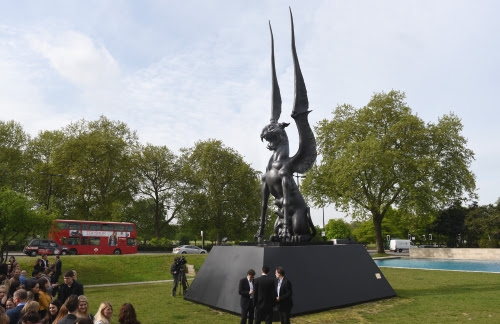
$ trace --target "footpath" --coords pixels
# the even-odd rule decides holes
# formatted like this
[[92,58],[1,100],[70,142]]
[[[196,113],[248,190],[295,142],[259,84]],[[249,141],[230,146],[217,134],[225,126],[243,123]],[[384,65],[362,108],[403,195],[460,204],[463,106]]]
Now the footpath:
[[[148,284],[159,283],[164,283],[171,282],[175,281],[172,279],[168,279],[170,280],[161,280],[149,281],[135,282],[119,283],[107,284],[85,285],[84,288],[103,287],[119,286],[134,285]],[[190,277],[194,277],[196,274],[194,267],[194,265],[187,264],[188,271],[186,275]],[[191,281],[195,278],[190,278],[186,277],[186,281]]]

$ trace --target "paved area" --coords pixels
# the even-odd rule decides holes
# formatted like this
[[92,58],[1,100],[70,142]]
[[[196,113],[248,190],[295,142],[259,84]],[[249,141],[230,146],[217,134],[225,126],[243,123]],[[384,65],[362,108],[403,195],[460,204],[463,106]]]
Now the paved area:
[[[153,281],[133,282],[121,283],[107,284],[87,285],[84,286],[85,288],[100,287],[122,286],[131,285],[136,285],[151,284],[162,283],[173,282],[173,279],[169,279],[171,280],[161,280]],[[188,281],[193,279],[187,279]]]

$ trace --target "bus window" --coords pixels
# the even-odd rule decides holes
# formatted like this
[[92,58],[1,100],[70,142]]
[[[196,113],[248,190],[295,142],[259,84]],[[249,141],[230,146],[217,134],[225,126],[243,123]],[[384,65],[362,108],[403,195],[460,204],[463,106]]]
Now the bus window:
[[90,224],[86,223],[82,223],[84,224],[81,224],[82,228],[82,232],[84,230],[89,230],[89,228]]
[[135,230],[133,226],[129,225],[126,226],[126,231],[129,232],[134,232]]
[[89,245],[101,246],[100,245],[100,238],[98,237],[91,237],[93,238],[89,238]]
[[130,246],[135,246],[136,244],[136,240],[131,238],[128,238],[127,241],[127,245]]
[[65,230],[69,228],[69,224],[66,222],[61,222],[57,223],[57,226],[58,230]]
[[113,226],[113,230],[119,232],[123,232],[124,230],[124,228],[125,226],[121,224],[117,224]]
[[67,239],[67,244],[70,245],[78,245],[80,244],[80,240],[79,238],[71,237]]
[[102,224],[102,231],[112,231],[113,229],[113,225],[111,224]]
[[101,230],[101,225],[99,224],[90,224],[90,230],[94,231],[98,231]]

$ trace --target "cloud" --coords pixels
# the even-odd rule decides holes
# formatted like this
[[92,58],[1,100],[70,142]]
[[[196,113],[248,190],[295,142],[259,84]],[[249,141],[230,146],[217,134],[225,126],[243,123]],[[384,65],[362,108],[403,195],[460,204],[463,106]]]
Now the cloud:
[[118,64],[113,58],[103,45],[98,45],[88,36],[72,30],[55,34],[46,32],[31,36],[31,43],[32,47],[47,59],[52,67],[59,75],[72,83],[76,86],[86,89],[97,89],[110,83],[117,79],[120,73]]

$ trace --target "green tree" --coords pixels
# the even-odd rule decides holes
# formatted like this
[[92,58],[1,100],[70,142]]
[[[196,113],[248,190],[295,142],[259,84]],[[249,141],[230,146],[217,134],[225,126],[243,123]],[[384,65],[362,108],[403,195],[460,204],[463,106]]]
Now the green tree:
[[223,237],[233,239],[252,236],[258,220],[260,201],[260,186],[257,172],[250,167],[237,152],[224,146],[219,140],[209,140],[196,143],[194,147],[189,149],[184,149],[181,157],[184,177],[189,185],[190,190],[185,193],[187,202],[184,206],[180,221],[183,226],[189,227],[192,233],[198,235],[201,230],[214,236],[214,241],[220,244]]
[[466,240],[466,245],[472,247],[476,246],[483,247],[497,247],[500,236],[500,209],[496,206],[491,205],[484,206],[474,206],[466,213],[465,220],[463,220],[464,230],[462,234]]
[[431,228],[432,228],[435,217],[430,214],[425,216],[418,216],[413,213],[410,213],[404,210],[389,208],[383,220],[382,227],[382,235],[384,239],[388,234],[393,238],[399,238],[401,239],[406,238],[410,235],[417,238],[416,241],[423,241],[424,234],[427,238],[427,234],[432,232]]
[[137,199],[132,202],[131,205],[126,208],[122,220],[128,222],[132,222],[136,224],[137,232],[141,239],[145,240],[149,240],[155,237],[155,233],[154,222],[151,221],[154,214],[154,202],[150,199],[145,199]]
[[350,225],[343,220],[341,219],[330,219],[326,225],[325,226],[325,234],[328,240],[330,240],[335,238],[342,239],[346,239],[351,238],[351,230]]
[[69,179],[65,183],[70,187],[67,191],[67,217],[86,220],[121,220],[124,216],[125,208],[131,205],[134,197],[137,179],[135,166],[131,155],[138,150],[138,139],[136,133],[129,130],[126,124],[118,121],[112,121],[101,115],[100,120],[92,121],[83,120],[71,124],[63,129],[65,139],[60,149],[56,150],[54,158],[54,167],[57,173],[64,174]]
[[42,131],[34,138],[29,141],[26,150],[26,154],[31,174],[29,178],[29,194],[31,198],[48,209],[56,209],[61,215],[65,214],[65,205],[67,193],[71,188],[67,181],[66,176],[60,173],[55,166],[55,155],[57,150],[59,150],[64,142],[64,133],[59,130],[54,131]]
[[463,207],[460,201],[454,201],[449,207],[444,209],[439,212],[437,218],[432,227],[432,232],[438,235],[437,240],[445,242],[448,247],[457,247],[461,242],[458,241],[460,236],[464,235],[465,225],[464,226],[465,219],[467,215],[467,208]]
[[382,221],[388,210],[393,207],[410,214],[428,218],[451,201],[465,198],[464,194],[474,197],[475,177],[469,169],[474,156],[473,152],[466,147],[467,141],[461,134],[462,124],[458,117],[452,114],[441,117],[437,124],[425,123],[417,116],[413,114],[405,102],[405,94],[394,90],[387,93],[376,93],[365,107],[358,109],[346,104],[336,107],[333,120],[323,120],[316,126],[318,150],[322,157],[321,162],[309,172],[302,186],[304,192],[317,206],[324,202],[333,203],[339,208],[352,214],[354,218],[371,218],[374,228],[378,253],[384,253],[382,230]]
[[13,241],[22,241],[30,236],[41,235],[46,235],[54,219],[53,215],[49,214],[43,209],[35,209],[29,199],[23,195],[6,188],[0,188],[0,264],[4,262],[8,256],[8,244]]
[[[354,221],[353,223],[353,227],[352,234],[353,234],[356,241],[365,244],[369,244],[374,243],[376,242],[374,229],[373,224],[373,222],[369,220],[365,220],[363,221]],[[383,224],[383,231],[385,234],[384,225],[384,221]]]
[[24,151],[29,139],[29,137],[24,131],[22,127],[19,123],[12,121],[5,122],[0,120],[0,187],[6,186],[18,192],[25,192],[26,178],[27,180],[26,171],[27,173]]
[[138,186],[137,191],[140,196],[145,198],[144,201],[151,205],[151,213],[146,217],[142,219],[142,223],[149,223],[155,237],[160,238],[163,231],[177,214],[184,201],[184,196],[182,190],[185,185],[181,178],[181,171],[175,155],[165,146],[156,146],[149,144],[140,149],[134,156],[138,178]]
[[[352,233],[356,241],[366,244],[376,243],[376,239],[375,234],[373,222],[370,220],[365,220],[361,221],[354,221],[351,225],[353,228]],[[389,218],[385,217],[382,223],[382,235],[384,238],[384,243],[387,243],[387,235],[390,235],[391,238],[406,238],[406,234],[402,234],[397,228],[390,220]]]

